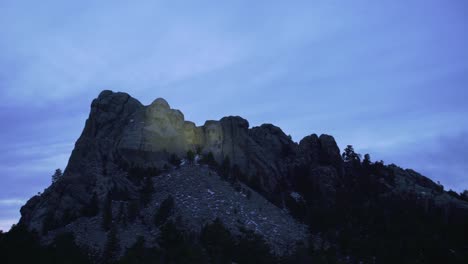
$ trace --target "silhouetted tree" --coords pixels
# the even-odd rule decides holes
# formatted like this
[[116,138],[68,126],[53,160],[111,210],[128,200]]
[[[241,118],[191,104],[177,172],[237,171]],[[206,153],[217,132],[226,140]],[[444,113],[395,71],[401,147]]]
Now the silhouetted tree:
[[92,217],[97,215],[99,211],[99,201],[96,193],[94,192],[89,202],[83,207],[82,214],[87,217]]
[[162,172],[159,168],[151,166],[149,167],[131,166],[128,171],[128,175],[131,180],[136,184],[140,184],[143,179],[147,177],[153,177],[158,175]]
[[58,181],[62,176],[63,175],[61,169],[59,168],[57,169],[56,169],[54,174],[52,176],[52,183],[54,183]]
[[464,191],[460,193],[460,198],[463,200],[468,201],[468,190],[464,190]]
[[137,201],[139,200],[131,200],[128,205],[127,212],[128,221],[130,222],[134,222],[139,214],[140,210],[140,203]]
[[119,204],[118,215],[117,220],[118,222],[123,224],[123,226],[127,226],[128,222],[127,221],[127,217],[126,219],[125,214],[124,203],[120,202]]
[[202,148],[200,146],[196,146],[196,153],[197,155],[201,155],[202,151]]
[[206,164],[210,166],[215,168],[219,166],[218,165],[216,161],[212,152],[210,150],[210,152],[203,156],[200,161],[201,163]]
[[174,200],[172,196],[170,194],[161,204],[158,210],[155,215],[155,225],[158,226],[159,226],[165,222],[172,213],[174,206]]
[[75,244],[75,238],[73,233],[64,233],[56,236],[53,242],[49,247],[52,256],[53,254],[53,259],[57,261],[57,263],[77,264],[82,263],[89,263],[89,260],[85,253]]
[[183,233],[172,221],[168,221],[161,229],[161,231],[158,242],[162,250],[162,263],[208,263],[204,255],[202,250],[197,243],[194,243],[194,241],[190,241],[185,237]]
[[112,212],[112,201],[109,193],[108,193],[104,202],[102,210],[102,228],[105,230],[109,230],[111,226],[112,222],[112,217],[113,219]]
[[177,167],[180,166],[181,162],[181,159],[175,154],[171,154],[169,160],[169,164],[170,162],[173,166]]
[[52,242],[47,246],[40,244],[38,234],[35,232],[28,231],[26,227],[20,224],[21,225],[14,225],[8,233],[0,233],[0,260],[2,264],[18,264],[41,263],[51,263],[82,264],[91,263],[85,253],[76,246],[73,235],[69,233],[58,234]]
[[369,168],[371,164],[371,159],[369,154],[365,154],[364,157],[364,158],[362,162],[363,167],[365,168]]
[[119,250],[119,240],[117,234],[117,230],[116,226],[113,225],[110,229],[107,234],[107,238],[105,246],[103,252],[103,257],[104,263],[112,263],[112,261],[116,256]]
[[214,222],[210,224],[205,225],[202,230],[200,235],[200,239],[202,244],[206,250],[212,263],[231,263],[234,247],[234,241],[232,236],[228,229],[226,229],[222,222],[219,218],[216,218]]
[[142,190],[141,191],[141,201],[144,206],[146,206],[149,202],[155,190],[154,187],[153,182],[151,177],[145,177]]
[[247,184],[253,189],[258,192],[261,192],[261,175],[262,174],[258,173],[257,174],[249,178]]
[[357,161],[360,162],[360,154],[355,153],[354,149],[352,145],[347,145],[347,146],[344,151],[342,155],[343,158],[345,162],[353,162]]
[[194,152],[192,150],[188,150],[190,151],[187,151],[186,157],[189,162],[193,163],[195,156]]
[[118,264],[130,264],[151,263],[160,263],[161,256],[161,252],[155,248],[149,248],[145,247],[145,240],[143,236],[139,236],[136,241],[134,245],[127,250],[125,255],[119,260]]
[[55,215],[55,211],[50,209],[47,212],[42,225],[42,234],[47,234],[47,232],[54,229],[58,227],[57,219],[56,219]]
[[226,179],[229,178],[231,167],[230,160],[228,156],[225,156],[221,165],[220,172],[221,176]]
[[245,183],[247,180],[247,178],[245,174],[243,173],[242,172],[240,168],[236,163],[232,168],[230,177],[227,177],[232,181],[237,181],[237,180],[241,181]]
[[250,263],[254,264],[261,263],[276,263],[274,256],[270,253],[271,249],[263,238],[263,237],[257,234],[250,230],[241,229],[242,235],[238,239],[234,252],[234,261],[238,263],[244,263],[248,264]]
[[457,193],[451,189],[447,192],[447,193],[453,197],[459,199],[461,199],[461,196]]

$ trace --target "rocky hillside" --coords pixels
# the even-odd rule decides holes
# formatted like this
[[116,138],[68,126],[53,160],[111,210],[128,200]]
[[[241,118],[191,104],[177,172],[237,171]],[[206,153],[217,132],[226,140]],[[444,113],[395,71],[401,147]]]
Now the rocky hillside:
[[[468,199],[456,194],[445,192],[442,187],[414,171],[371,161],[368,155],[363,159],[349,146],[342,155],[332,136],[311,134],[298,143],[294,142],[279,128],[270,124],[250,128],[248,121],[240,117],[225,117],[218,121],[206,121],[202,127],[185,120],[181,111],[172,108],[161,97],[146,107],[127,94],[104,91],[91,103],[91,111],[83,131],[75,146],[63,175],[40,195],[31,198],[21,210],[22,217],[18,226],[29,232],[36,232],[41,245],[55,247],[57,239],[66,234],[72,234],[78,247],[96,262],[123,261],[131,257],[136,250],[150,259],[171,263],[197,262],[190,258],[175,260],[174,256],[193,256],[197,252],[199,262],[226,263],[272,262],[303,263],[314,261],[354,263],[359,261],[378,263],[407,261],[412,263],[435,259],[461,261],[468,256],[467,247]],[[167,231],[184,241],[181,252],[171,253],[174,246],[167,247]],[[264,252],[273,258],[255,259],[253,255],[261,256]],[[210,228],[214,228],[216,235],[206,235]],[[248,251],[250,247],[261,251]]]
[[[121,255],[136,242],[137,237],[143,237],[147,242],[147,246],[157,246],[155,238],[159,235],[161,225],[170,220],[176,221],[187,232],[199,233],[205,224],[213,222],[216,218],[220,220],[233,235],[240,235],[242,228],[249,229],[262,236],[270,246],[273,252],[281,255],[293,250],[293,245],[307,239],[308,235],[307,227],[299,223],[289,215],[287,211],[279,209],[247,186],[241,183],[234,185],[227,181],[206,165],[186,164],[179,168],[148,179],[152,190],[147,201],[126,199],[110,200],[109,207],[112,216],[108,227],[101,225],[104,221],[104,215],[98,214],[94,216],[81,217],[70,223],[46,233],[43,238],[46,243],[51,243],[58,234],[72,232],[78,244],[98,253],[104,249],[106,244],[106,232],[114,225],[118,237],[121,242],[116,253]],[[166,219],[157,221],[159,207],[170,198],[173,204],[172,213],[166,215]],[[132,213],[132,205],[137,207],[136,212]]]

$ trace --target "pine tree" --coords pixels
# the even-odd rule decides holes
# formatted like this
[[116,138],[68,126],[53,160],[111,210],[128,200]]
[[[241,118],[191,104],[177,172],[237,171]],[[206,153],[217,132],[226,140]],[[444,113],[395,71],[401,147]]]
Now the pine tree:
[[118,252],[119,248],[119,241],[117,235],[117,229],[114,225],[107,234],[107,240],[104,249],[103,256],[105,263],[112,263],[112,258],[113,260],[116,256]]
[[268,244],[261,235],[256,234],[254,231],[242,229],[241,231],[242,235],[238,237],[238,241],[233,254],[235,263],[240,263],[273,263],[277,262],[272,254],[270,248]]
[[221,168],[221,176],[226,179],[228,179],[230,175],[231,166],[230,164],[230,160],[228,156],[225,156],[225,157],[222,163]]
[[83,215],[87,217],[92,217],[97,215],[99,211],[99,201],[96,192],[94,192],[89,202],[83,209]]
[[54,174],[52,176],[52,183],[54,183],[58,181],[62,176],[63,175],[61,169],[59,168],[57,169],[56,169]]
[[363,161],[362,162],[363,167],[367,169],[370,167],[371,163],[371,159],[369,154],[365,154],[364,157]]
[[128,222],[132,223],[136,220],[139,215],[140,211],[140,204],[138,200],[132,200],[128,203],[127,212],[127,218]]
[[174,206],[174,200],[172,196],[170,194],[161,204],[155,216],[155,225],[158,226],[159,226],[165,222],[172,213]]
[[464,190],[464,191],[460,193],[461,200],[462,199],[466,201],[468,201],[468,190]]
[[359,162],[360,164],[360,160],[361,156],[354,151],[354,149],[352,145],[347,145],[342,155],[343,160],[346,162],[358,163]]
[[179,167],[181,163],[181,161],[179,157],[175,154],[171,154],[170,158],[169,159],[169,163],[170,163],[174,166]]
[[146,177],[144,180],[143,187],[141,191],[141,201],[144,206],[146,206],[149,202],[151,200],[152,194],[153,194],[155,190],[153,184],[152,178],[150,177]]
[[200,235],[200,239],[204,247],[207,251],[211,259],[211,263],[231,263],[234,246],[234,240],[229,230],[225,227],[220,219],[216,217],[216,220],[212,223],[204,226],[202,230]]
[[104,203],[102,211],[103,212],[102,221],[102,226],[104,230],[109,230],[111,226],[112,222],[112,201],[109,194],[108,194]]
[[188,150],[190,151],[187,151],[187,160],[192,163],[193,163],[194,159],[195,159],[195,155],[193,151],[192,150]]
[[200,162],[208,165],[212,167],[217,167],[218,165],[216,161],[212,152],[210,150],[210,152],[203,156]]

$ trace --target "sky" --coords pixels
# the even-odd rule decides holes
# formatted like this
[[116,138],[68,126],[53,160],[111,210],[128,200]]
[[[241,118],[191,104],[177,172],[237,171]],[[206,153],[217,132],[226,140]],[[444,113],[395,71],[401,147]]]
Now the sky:
[[0,148],[0,230],[6,230],[20,218],[19,209],[29,198],[47,187],[56,168],[65,168],[72,149],[82,130],[90,109],[90,102],[104,89],[126,92],[147,105],[160,96],[165,98],[173,108],[180,109],[187,119],[201,126],[207,119],[217,119],[229,115],[239,115],[249,120],[251,127],[270,122],[280,127],[296,141],[312,133],[333,135],[342,150],[349,143],[360,153],[369,153],[373,159],[413,169],[458,192],[468,188],[468,33],[468,2],[464,0],[318,1],[115,1],[39,1],[1,0],[0,5]]

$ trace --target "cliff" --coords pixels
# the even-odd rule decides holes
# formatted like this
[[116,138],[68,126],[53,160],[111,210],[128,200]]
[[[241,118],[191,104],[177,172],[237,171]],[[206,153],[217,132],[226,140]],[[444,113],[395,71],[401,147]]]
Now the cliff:
[[[363,162],[357,157],[343,159],[333,136],[312,134],[295,143],[279,127],[269,124],[251,128],[247,120],[237,116],[225,117],[218,121],[210,120],[200,127],[184,119],[183,112],[172,108],[162,97],[145,106],[127,94],[104,91],[92,103],[89,117],[71,155],[63,176],[39,195],[33,197],[22,207],[20,225],[39,233],[42,245],[50,244],[62,233],[74,233],[76,243],[98,258],[105,256],[110,234],[118,235],[120,243],[110,256],[118,260],[141,236],[146,240],[146,247],[161,247],[157,239],[161,234],[164,222],[177,222],[185,234],[200,234],[203,227],[217,219],[222,221],[229,232],[240,236],[249,230],[265,239],[273,254],[278,256],[291,254],[299,247],[309,247],[318,252],[325,252],[342,244],[344,238],[367,236],[371,234],[353,233],[368,228],[379,230],[388,222],[367,223],[366,212],[373,217],[388,215],[392,219],[400,219],[396,211],[410,204],[430,217],[441,219],[436,226],[448,224],[453,219],[458,224],[466,219],[468,203],[450,195],[429,179],[411,170],[404,170],[395,165],[386,166],[382,163]],[[161,221],[159,212],[168,199],[174,202],[172,211]],[[348,253],[336,251],[344,258]],[[188,153],[195,153],[193,161]]]

